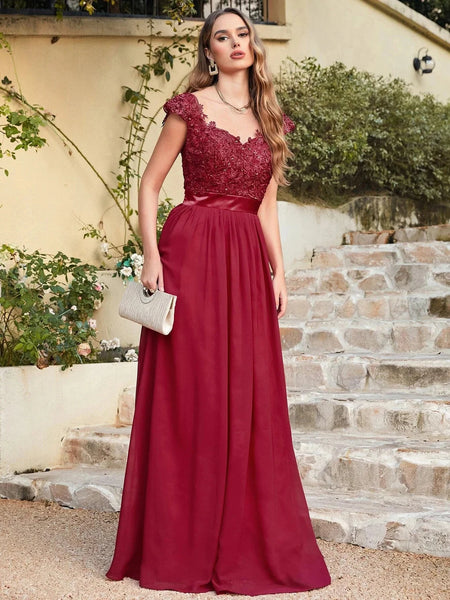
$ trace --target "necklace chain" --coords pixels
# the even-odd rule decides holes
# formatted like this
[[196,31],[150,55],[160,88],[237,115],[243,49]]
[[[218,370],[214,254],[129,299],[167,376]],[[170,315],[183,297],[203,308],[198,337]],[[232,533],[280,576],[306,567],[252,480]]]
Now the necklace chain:
[[250,99],[249,103],[242,107],[237,107],[232,104],[225,99],[216,84],[215,86],[214,86],[222,102],[234,109],[236,111],[242,114],[246,112],[250,106],[251,105],[251,101]]

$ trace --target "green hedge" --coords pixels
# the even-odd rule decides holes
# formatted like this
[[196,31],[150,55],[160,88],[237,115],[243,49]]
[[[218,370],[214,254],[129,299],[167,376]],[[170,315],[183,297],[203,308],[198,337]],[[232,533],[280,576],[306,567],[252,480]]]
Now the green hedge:
[[314,58],[308,58],[299,63],[289,59],[283,66],[277,82],[278,94],[284,110],[296,123],[296,129],[290,136],[291,147],[295,156],[291,162],[288,174],[293,192],[302,196],[319,197],[331,204],[337,204],[346,197],[357,194],[387,192],[425,202],[450,203],[450,104],[442,104],[429,94],[420,96],[412,93],[408,85],[401,79],[388,79],[350,68],[338,62],[328,67],[321,67]]

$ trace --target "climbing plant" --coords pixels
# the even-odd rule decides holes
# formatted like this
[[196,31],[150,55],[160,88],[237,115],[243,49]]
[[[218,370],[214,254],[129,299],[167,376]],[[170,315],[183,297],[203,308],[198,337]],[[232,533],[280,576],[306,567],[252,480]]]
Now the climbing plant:
[[[12,106],[10,94],[5,94],[3,103],[0,104],[0,160],[6,157],[16,159],[16,155],[17,151],[22,150],[26,151],[30,148],[38,149],[45,145],[46,141],[40,134],[40,128],[44,125],[44,120],[40,115],[36,113],[36,106],[30,110],[28,107],[15,109]],[[0,48],[7,52],[11,58],[14,70],[16,71],[14,60],[10,44],[3,34],[0,33]],[[1,89],[8,89],[12,84],[11,80],[5,75],[1,81]],[[0,171],[2,169],[5,175],[9,175],[9,170],[0,165]]]
[[[161,83],[170,81],[176,63],[189,64],[194,54],[193,35],[198,26],[181,27],[185,17],[195,14],[192,0],[167,0],[165,6],[166,14],[171,20],[165,23],[173,30],[168,43],[160,43],[161,31],[155,27],[154,20],[149,19],[149,37],[145,40],[138,40],[144,47],[145,62],[133,67],[138,76],[138,83],[136,87],[123,86],[123,102],[129,106],[129,113],[125,118],[128,123],[127,134],[122,138],[124,145],[114,175],[115,183],[111,185],[83,150],[57,123],[55,116],[41,107],[31,103],[22,93],[10,45],[4,36],[0,36],[0,47],[7,51],[12,59],[17,83],[16,87],[8,76],[4,76],[0,88],[5,103],[0,109],[0,116],[5,117],[5,122],[0,121],[0,130],[12,142],[19,142],[15,148],[4,151],[0,156],[14,156],[18,148],[40,147],[47,142],[40,134],[40,128],[45,125],[51,128],[71,151],[79,154],[85,163],[100,181],[124,222],[124,240],[119,244],[111,242],[101,220],[98,224],[84,226],[84,236],[98,239],[102,245],[104,256],[108,258],[120,258],[116,271],[121,272],[123,264],[133,254],[142,252],[142,243],[137,227],[135,200],[145,162],[145,143],[151,127],[156,121],[163,105],[152,111],[150,102],[165,86]],[[157,229],[158,239],[167,215],[173,205],[169,198],[165,198],[158,206]],[[174,93],[178,93],[184,78],[174,86]],[[14,111],[9,108],[14,102],[19,109]]]

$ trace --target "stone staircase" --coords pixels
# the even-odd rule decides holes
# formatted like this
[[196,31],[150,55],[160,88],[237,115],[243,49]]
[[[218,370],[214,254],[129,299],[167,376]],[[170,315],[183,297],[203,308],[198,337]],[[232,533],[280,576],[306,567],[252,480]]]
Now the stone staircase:
[[[450,556],[450,323],[450,242],[346,246],[316,249],[309,268],[298,270],[288,278],[288,312],[280,323],[294,447],[316,534],[321,538],[369,547],[419,552],[440,556]],[[65,506],[118,511],[132,419],[134,390],[126,389],[119,399],[117,424],[103,427],[74,428],[63,438],[61,467],[47,471],[11,476],[0,481],[1,497],[56,501]]]
[[441,242],[342,246],[338,248],[319,248],[314,253],[310,268],[296,271],[289,279],[288,312],[280,324],[294,446],[316,533],[319,537],[377,548],[393,549],[450,556],[450,318],[450,244]]

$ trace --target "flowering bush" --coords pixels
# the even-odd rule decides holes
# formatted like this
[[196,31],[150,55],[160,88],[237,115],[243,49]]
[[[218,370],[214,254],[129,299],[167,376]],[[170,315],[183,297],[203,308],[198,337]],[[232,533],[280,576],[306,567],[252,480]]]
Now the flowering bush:
[[132,252],[128,251],[121,260],[116,263],[116,272],[124,281],[138,279],[136,280],[140,280],[141,273],[143,267],[144,259],[143,255],[136,252]]
[[96,321],[92,317],[94,310],[100,307],[103,299],[104,284],[97,281],[97,267],[82,263],[81,259],[69,257],[60,252],[53,256],[35,252],[31,253],[3,244],[0,248],[0,366],[35,364],[41,369],[51,364],[61,365],[64,369],[76,363],[90,362],[95,359],[96,351],[93,344],[96,333]]

